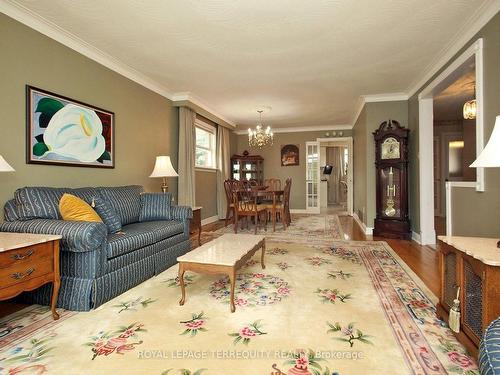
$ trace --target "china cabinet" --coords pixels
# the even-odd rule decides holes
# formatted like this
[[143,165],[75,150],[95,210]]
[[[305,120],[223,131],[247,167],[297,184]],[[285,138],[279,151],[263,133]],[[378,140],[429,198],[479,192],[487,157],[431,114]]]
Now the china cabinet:
[[246,151],[241,155],[233,155],[231,158],[231,178],[237,180],[256,180],[260,186],[263,184],[264,174],[264,160],[262,156],[258,155],[251,155]]

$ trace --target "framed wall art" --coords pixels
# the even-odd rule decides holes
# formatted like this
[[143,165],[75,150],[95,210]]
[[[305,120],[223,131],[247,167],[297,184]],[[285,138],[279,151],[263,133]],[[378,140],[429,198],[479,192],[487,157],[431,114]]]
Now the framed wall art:
[[299,164],[299,145],[289,144],[285,145],[281,145],[281,166],[298,166]]
[[105,168],[114,168],[115,164],[114,151],[114,113],[106,110],[53,93],[30,86],[26,86],[27,106],[27,163]]

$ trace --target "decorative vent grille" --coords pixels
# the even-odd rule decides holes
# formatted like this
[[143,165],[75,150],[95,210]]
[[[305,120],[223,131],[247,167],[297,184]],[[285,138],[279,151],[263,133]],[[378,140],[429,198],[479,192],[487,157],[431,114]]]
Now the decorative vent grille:
[[453,300],[455,299],[457,290],[456,269],[456,253],[450,253],[445,256],[445,274],[444,297],[444,301],[449,310],[453,304]]
[[465,284],[464,282],[465,291],[464,324],[471,329],[478,338],[481,338],[483,330],[482,327],[482,297],[483,293],[482,286],[482,280],[474,271],[469,263],[464,260],[464,270]]

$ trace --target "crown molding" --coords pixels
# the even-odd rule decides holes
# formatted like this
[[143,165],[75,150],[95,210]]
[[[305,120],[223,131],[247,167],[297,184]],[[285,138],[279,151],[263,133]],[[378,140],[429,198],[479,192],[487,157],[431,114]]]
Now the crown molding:
[[385,93],[370,95],[362,95],[362,97],[364,101],[364,103],[375,102],[401,101],[402,101],[408,100],[408,96],[407,94],[402,92],[397,92],[399,93]]
[[358,98],[356,111],[352,121],[352,127],[354,128],[355,125],[365,105],[365,100],[362,96]]
[[172,100],[174,106],[185,106],[189,107],[197,112],[202,115],[217,123],[222,123],[219,125],[223,125],[231,129],[236,129],[236,124],[219,113],[211,108],[208,104],[204,103],[203,100],[195,96],[189,92],[180,92],[172,95],[170,99]]
[[[273,128],[272,131],[274,134],[283,133],[312,132],[313,131],[330,131],[347,130],[351,130],[352,126],[348,124],[341,125],[333,125],[313,126],[309,126],[291,127]],[[244,135],[248,134],[248,130],[236,130],[234,134],[240,135]]]
[[412,83],[407,89],[408,97],[412,96],[416,93],[441,69],[482,29],[500,10],[500,0],[486,0],[476,11],[473,15],[461,28],[447,45],[440,52],[437,56],[427,67],[421,77]]
[[405,93],[381,93],[383,94],[365,95],[361,95],[358,100],[356,109],[355,114],[352,120],[352,128],[355,125],[366,103],[386,102],[395,101],[406,101],[410,97]]
[[128,65],[106,53],[44,18],[21,5],[12,1],[0,1],[0,12],[1,12],[23,24],[93,60],[123,76],[169,99],[171,98],[172,94],[167,88],[159,84],[149,77],[145,75]]

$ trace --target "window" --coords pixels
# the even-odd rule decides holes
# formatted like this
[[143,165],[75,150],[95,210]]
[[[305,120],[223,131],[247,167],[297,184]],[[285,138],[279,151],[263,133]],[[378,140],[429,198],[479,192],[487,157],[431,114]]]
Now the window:
[[195,124],[196,128],[196,140],[195,163],[195,167],[210,168],[216,168],[216,128],[201,121],[197,120]]

